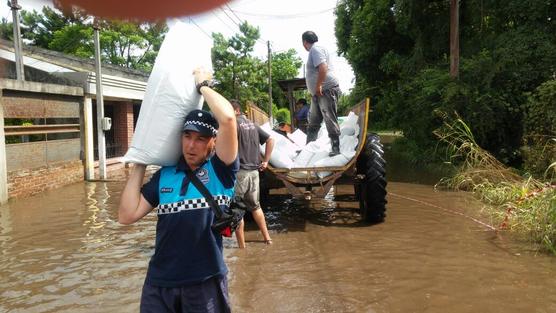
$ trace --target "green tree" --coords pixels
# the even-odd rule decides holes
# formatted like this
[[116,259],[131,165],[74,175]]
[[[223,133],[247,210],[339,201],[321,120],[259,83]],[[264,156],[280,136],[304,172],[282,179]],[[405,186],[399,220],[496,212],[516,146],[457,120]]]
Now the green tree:
[[[240,27],[240,32],[227,39],[221,33],[213,33],[212,60],[218,89],[225,97],[238,99],[242,103],[249,101],[256,103],[264,110],[268,110],[268,62],[253,55],[254,45],[260,38],[259,29],[244,22]],[[296,55],[295,50],[291,49],[285,52],[278,52],[273,54],[272,70],[273,76],[273,103],[282,106],[286,106],[287,102],[276,81],[284,79],[290,79],[295,77],[302,62]]]
[[272,90],[273,102],[279,107],[290,107],[285,93],[280,88],[277,81],[296,78],[303,63],[297,55],[296,49],[290,49],[283,52],[274,52],[272,55]]
[[[34,10],[31,12],[23,10],[21,14],[22,37],[32,45],[85,58],[92,58],[94,54],[93,31],[92,25],[93,18],[78,10],[62,13],[55,9],[46,6],[39,12]],[[146,71],[151,70],[167,30],[165,22],[151,23],[143,23],[112,20],[99,20],[101,51],[103,62],[130,68]]]
[[354,69],[356,81],[353,93],[371,96],[374,104],[373,121],[403,130],[406,137],[412,144],[425,150],[435,146],[435,139],[430,132],[442,123],[434,114],[435,110],[457,111],[472,129],[479,144],[508,164],[520,164],[519,146],[522,142],[524,112],[523,108],[527,101],[527,94],[549,79],[556,71],[556,1],[533,0],[525,2],[517,0],[502,1],[484,0],[460,1],[460,78],[452,81],[447,74],[449,69],[449,1],[440,0],[424,1],[396,0],[341,0],[336,9],[336,34],[340,54],[344,55]]
[[2,18],[0,21],[0,38],[8,40],[12,40],[13,38],[13,27],[11,22],[7,22],[9,21],[5,18]]
[[213,38],[214,44],[212,50],[213,65],[218,88],[225,97],[238,99],[243,103],[246,101],[252,101],[256,103],[268,103],[268,95],[263,92],[264,81],[260,79],[264,76],[265,69],[262,61],[252,55],[256,41],[260,38],[260,34],[259,29],[245,22],[240,25],[240,33],[236,34],[227,40],[221,33],[214,33]]

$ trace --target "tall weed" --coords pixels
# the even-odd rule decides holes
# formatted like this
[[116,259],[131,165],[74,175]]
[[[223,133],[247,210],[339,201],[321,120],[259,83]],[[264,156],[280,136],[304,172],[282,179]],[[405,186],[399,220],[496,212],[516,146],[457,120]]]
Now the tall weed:
[[[499,230],[508,230],[530,240],[532,243],[539,244],[546,250],[556,254],[556,185],[531,178],[521,177],[516,171],[507,167],[478,145],[475,141],[472,133],[464,121],[457,114],[451,119],[446,113],[440,113],[444,120],[443,126],[433,132],[441,142],[447,145],[450,160],[457,168],[456,174],[451,177],[444,178],[436,185],[453,189],[471,191],[488,206],[484,208],[499,224]],[[551,164],[546,173],[556,172],[556,164]]]

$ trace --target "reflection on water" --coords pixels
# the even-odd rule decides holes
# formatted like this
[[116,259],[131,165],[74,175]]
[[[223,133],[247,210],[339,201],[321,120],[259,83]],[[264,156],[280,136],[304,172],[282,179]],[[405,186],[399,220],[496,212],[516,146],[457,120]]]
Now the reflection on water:
[[[386,223],[370,226],[359,223],[351,186],[342,186],[320,204],[291,201],[286,195],[274,195],[265,206],[266,214],[270,221],[275,244],[268,247],[254,241],[244,250],[235,250],[230,258],[232,303],[237,312],[556,312],[556,294],[544,292],[556,287],[554,277],[556,266],[554,258],[525,251],[523,246],[508,241],[483,225],[464,217],[474,215],[478,204],[465,193],[436,192],[429,186],[400,183],[389,183],[390,192],[404,197],[389,196],[389,202]],[[246,234],[247,239],[261,237],[255,225]]]
[[[556,266],[553,258],[532,253],[476,223],[452,212],[472,213],[477,204],[464,193],[434,192],[430,186],[401,183],[388,183],[390,192],[386,223],[370,226],[360,223],[352,186],[335,187],[324,200],[310,202],[294,200],[284,193],[273,194],[264,209],[275,244],[268,246],[261,243],[262,237],[252,221],[247,224],[247,249],[238,250],[234,239],[225,240],[227,262],[230,268],[230,293],[234,312],[556,312],[556,294],[545,291],[556,289],[554,277]],[[0,312],[137,312],[141,289],[149,258],[153,250],[156,217],[151,214],[133,226],[122,226],[117,223],[117,206],[124,181],[118,182],[75,184],[25,199],[21,199],[0,207]]]
[[0,257],[0,312],[136,312],[138,307],[139,291],[145,272],[147,261],[152,249],[154,225],[152,216],[134,226],[120,226],[117,222],[117,203],[123,183],[88,183],[76,184],[26,199],[14,201],[0,208],[0,235],[2,239],[2,253]]

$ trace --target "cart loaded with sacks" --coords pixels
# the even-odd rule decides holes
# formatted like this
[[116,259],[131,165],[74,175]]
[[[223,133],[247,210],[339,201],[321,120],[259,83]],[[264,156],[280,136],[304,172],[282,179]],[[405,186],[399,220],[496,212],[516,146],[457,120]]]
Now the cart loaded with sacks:
[[[292,196],[308,200],[315,198],[325,198],[334,184],[353,185],[355,196],[359,203],[361,219],[368,223],[379,223],[384,221],[386,208],[386,162],[384,158],[384,149],[377,134],[367,132],[368,120],[370,109],[370,99],[365,99],[350,109],[348,116],[339,118],[341,133],[340,139],[341,147],[341,154],[333,157],[328,156],[329,139],[324,126],[322,127],[317,140],[305,145],[305,136],[299,129],[285,137],[273,131],[269,125],[267,116],[263,111],[251,105],[247,109],[248,117],[268,132],[275,140],[275,147],[267,170],[260,175],[261,193],[262,200],[268,197],[271,189],[285,188]],[[294,109],[292,104],[289,109]]]

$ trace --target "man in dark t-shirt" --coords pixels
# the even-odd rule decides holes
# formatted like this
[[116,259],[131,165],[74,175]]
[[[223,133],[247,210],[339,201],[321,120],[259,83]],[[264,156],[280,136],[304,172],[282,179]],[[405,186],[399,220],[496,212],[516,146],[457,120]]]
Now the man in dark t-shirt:
[[[260,205],[259,198],[259,171],[264,171],[268,165],[269,160],[274,146],[274,139],[269,136],[265,131],[241,114],[241,108],[240,103],[236,100],[229,100],[236,114],[238,138],[238,150],[240,166],[235,187],[234,201],[251,213],[261,232],[265,243],[270,245],[272,242],[266,224],[265,217]],[[245,248],[244,227],[243,219],[236,231],[236,237],[240,248]],[[261,161],[260,145],[266,144],[263,158]]]

